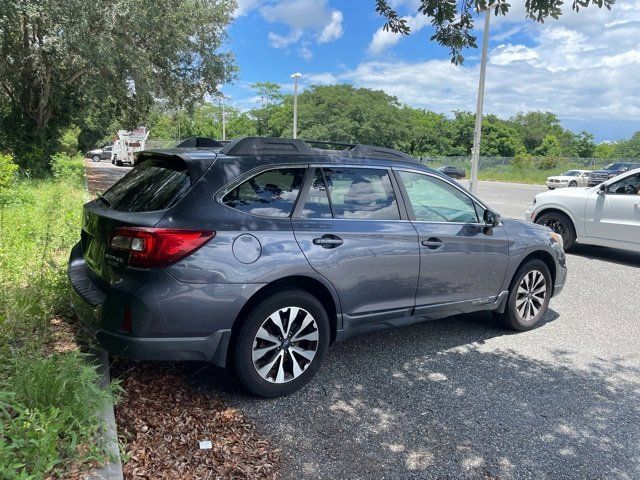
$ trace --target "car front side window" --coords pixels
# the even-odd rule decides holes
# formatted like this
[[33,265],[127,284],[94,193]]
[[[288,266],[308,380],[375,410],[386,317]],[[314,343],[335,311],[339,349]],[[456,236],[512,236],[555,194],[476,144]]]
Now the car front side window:
[[429,175],[405,171],[398,171],[406,190],[417,221],[465,223],[478,223],[478,215],[475,202],[468,196],[447,182]]
[[628,176],[623,179],[608,185],[607,190],[608,194],[635,195],[640,194],[640,173],[636,173],[636,174]]

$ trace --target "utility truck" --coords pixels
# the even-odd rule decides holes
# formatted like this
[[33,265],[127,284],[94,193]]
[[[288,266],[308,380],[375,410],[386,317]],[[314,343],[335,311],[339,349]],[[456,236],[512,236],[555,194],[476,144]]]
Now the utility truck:
[[132,131],[122,130],[117,131],[117,138],[114,142],[111,158],[111,163],[120,166],[124,165],[125,163],[133,165],[134,161],[134,153],[144,150],[146,141],[150,131],[145,128],[147,127],[139,127]]

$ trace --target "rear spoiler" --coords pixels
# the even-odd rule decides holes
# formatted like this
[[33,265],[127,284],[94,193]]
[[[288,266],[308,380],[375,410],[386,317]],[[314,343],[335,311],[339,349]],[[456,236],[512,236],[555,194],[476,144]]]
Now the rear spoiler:
[[169,150],[147,150],[134,153],[134,167],[144,161],[149,160],[159,160],[167,164],[186,165],[193,185],[194,183],[202,177],[207,170],[212,166],[217,157],[217,153],[205,150],[177,149]]

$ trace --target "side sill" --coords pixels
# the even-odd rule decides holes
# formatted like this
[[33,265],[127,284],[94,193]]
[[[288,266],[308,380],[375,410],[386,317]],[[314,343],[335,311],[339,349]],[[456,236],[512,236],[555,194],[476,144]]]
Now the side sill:
[[[411,312],[406,309],[396,311],[397,315],[391,317],[392,312],[384,312],[389,314],[390,318],[378,319],[378,315],[366,315],[377,319],[368,323],[356,323],[336,332],[336,341],[342,341],[354,336],[371,332],[409,325],[416,323],[443,318],[456,315],[481,311],[493,311],[504,312],[509,292],[504,290],[496,297],[457,302],[451,302],[440,304],[417,307],[409,314],[402,315],[402,312]],[[345,314],[345,325],[349,321]],[[358,320],[362,317],[358,316]]]

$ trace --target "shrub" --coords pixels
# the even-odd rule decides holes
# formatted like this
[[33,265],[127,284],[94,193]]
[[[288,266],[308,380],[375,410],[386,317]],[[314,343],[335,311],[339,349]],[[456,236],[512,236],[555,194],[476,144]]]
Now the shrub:
[[65,130],[62,134],[60,138],[60,152],[70,156],[74,156],[78,154],[78,146],[79,144],[78,139],[81,131],[79,127],[75,126],[71,126]]
[[0,154],[0,208],[8,202],[10,197],[9,188],[15,184],[18,165],[14,163],[12,156],[3,154]]
[[53,174],[56,179],[76,184],[80,184],[84,178],[84,161],[82,156],[76,153],[74,156],[70,156],[64,153],[55,153],[52,158],[52,170]]
[[512,165],[519,170],[525,170],[531,168],[533,165],[533,158],[529,155],[525,153],[521,153],[517,155],[513,158]]

